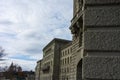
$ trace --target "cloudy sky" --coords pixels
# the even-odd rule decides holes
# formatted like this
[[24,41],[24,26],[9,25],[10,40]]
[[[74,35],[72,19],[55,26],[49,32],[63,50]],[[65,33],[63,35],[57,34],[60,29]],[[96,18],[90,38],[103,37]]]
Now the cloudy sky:
[[25,70],[34,70],[36,64],[36,60],[37,61],[42,58],[42,51],[43,47],[49,43],[52,39],[56,37],[59,38],[67,39],[71,40],[71,36],[69,28],[70,24],[70,20],[72,19],[72,0],[0,0],[0,46],[1,46],[5,49],[5,53],[7,53],[7,56],[3,57],[7,60],[5,61],[0,61],[0,66],[4,66],[8,65],[12,62],[20,65]]

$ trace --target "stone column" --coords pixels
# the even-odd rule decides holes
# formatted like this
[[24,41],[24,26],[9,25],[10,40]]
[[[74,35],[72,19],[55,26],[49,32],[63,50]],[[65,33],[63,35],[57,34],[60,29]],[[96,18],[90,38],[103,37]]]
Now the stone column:
[[104,80],[117,80],[115,79],[119,80],[120,78],[120,0],[84,0],[85,8],[84,6],[85,10],[83,15],[84,17],[84,50],[83,67],[83,79],[92,80],[97,80],[95,79]]

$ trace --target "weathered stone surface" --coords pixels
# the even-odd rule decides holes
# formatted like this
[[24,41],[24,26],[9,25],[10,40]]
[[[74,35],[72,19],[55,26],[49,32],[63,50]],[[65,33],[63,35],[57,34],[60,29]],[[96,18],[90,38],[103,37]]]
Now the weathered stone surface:
[[111,31],[107,30],[109,31],[105,30],[100,30],[102,31],[98,30],[88,30],[90,31],[86,31],[84,35],[84,46],[85,50],[111,50],[109,51],[114,50],[118,50],[116,51],[120,50],[120,30],[113,30]]
[[114,26],[112,25],[116,26],[120,25],[120,6],[113,6],[107,7],[103,6],[105,7],[90,7],[85,10],[84,22],[85,26],[94,26],[92,27],[103,26],[103,27]]
[[103,80],[101,79],[108,80],[106,79],[116,80],[120,80],[120,57],[87,57],[83,58],[83,75],[84,73],[83,78],[86,79],[86,78],[91,80],[92,79],[97,80],[95,79]]
[[103,57],[108,56],[120,56],[120,51],[86,51],[88,52],[83,55],[86,56],[98,56],[100,57],[105,56]]
[[120,0],[85,0],[85,4],[102,4],[115,3],[120,3]]

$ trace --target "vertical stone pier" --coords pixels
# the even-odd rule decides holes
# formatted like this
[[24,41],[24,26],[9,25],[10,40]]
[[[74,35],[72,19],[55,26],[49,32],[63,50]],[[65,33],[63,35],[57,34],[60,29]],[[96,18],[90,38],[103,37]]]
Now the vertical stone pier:
[[82,76],[83,80],[120,80],[120,0],[84,0],[84,10],[85,10],[83,14],[84,30],[83,43],[84,41],[83,47],[84,45],[84,53],[82,69]]

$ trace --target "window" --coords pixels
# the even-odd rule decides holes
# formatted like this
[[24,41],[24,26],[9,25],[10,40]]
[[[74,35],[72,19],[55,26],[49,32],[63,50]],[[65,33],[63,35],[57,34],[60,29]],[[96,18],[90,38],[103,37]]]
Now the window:
[[67,68],[68,74],[69,72],[69,68]]
[[72,61],[72,57],[70,57],[70,64]]
[[69,48],[68,50],[68,55],[69,53]]
[[63,57],[64,55],[64,50],[63,52]]
[[64,52],[63,50],[62,56],[64,56]]
[[65,62],[65,61],[63,58],[63,66]]
[[67,53],[67,51],[65,51],[65,56]]
[[65,65],[67,61],[66,62],[66,57],[65,60]]
[[69,57],[67,59],[68,61],[68,65],[69,63]]
[[72,53],[72,48],[70,48],[71,51],[70,52]]
[[65,72],[67,73],[67,68],[65,68]]

